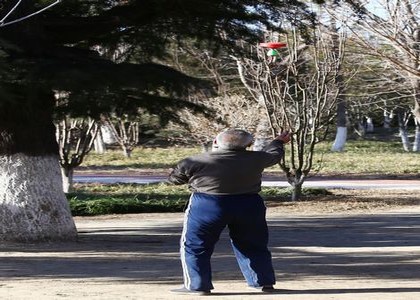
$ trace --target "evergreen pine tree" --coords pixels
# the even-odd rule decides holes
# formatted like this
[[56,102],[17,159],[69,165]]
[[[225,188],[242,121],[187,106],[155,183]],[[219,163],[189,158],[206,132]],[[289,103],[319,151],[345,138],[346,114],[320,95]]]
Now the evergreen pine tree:
[[[299,26],[311,21],[311,14],[302,3],[295,1],[284,2],[278,1],[179,0],[66,0],[43,12],[25,20],[7,25],[0,23],[0,240],[68,240],[76,238],[76,230],[62,189],[52,117],[54,113],[95,116],[116,109],[133,112],[142,107],[161,116],[163,120],[172,118],[178,108],[186,105],[199,109],[188,101],[180,100],[195,88],[203,88],[201,81],[157,63],[165,57],[165,47],[168,43],[181,42],[185,38],[192,38],[209,49],[216,51],[220,47],[232,48],[237,40],[260,41],[261,31],[280,23],[281,18],[298,16]],[[53,1],[38,0],[22,2],[5,21],[16,20],[40,9]],[[4,0],[0,13],[0,21],[18,1]],[[57,108],[54,93],[64,91],[70,96]]]

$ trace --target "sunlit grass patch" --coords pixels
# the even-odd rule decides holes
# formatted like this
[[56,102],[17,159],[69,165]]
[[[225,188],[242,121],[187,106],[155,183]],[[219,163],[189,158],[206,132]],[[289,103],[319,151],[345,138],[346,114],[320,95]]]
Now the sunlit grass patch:
[[90,153],[86,158],[83,164],[84,167],[101,167],[105,168],[110,167],[124,169],[163,169],[170,168],[176,165],[178,161],[185,157],[200,153],[200,148],[180,148],[176,147],[166,148],[144,148],[140,147],[134,149],[130,158],[123,156],[122,151],[116,150],[110,150],[103,154]]
[[[420,174],[420,153],[406,152],[403,151],[400,143],[393,141],[381,142],[383,141],[360,141],[351,140],[346,143],[345,151],[341,152],[333,152],[330,150],[332,142],[324,142],[316,145],[312,173],[327,174],[382,174],[386,175],[391,174],[399,175],[412,174]],[[130,159],[123,156],[122,151],[115,150],[111,150],[106,153],[101,155],[93,153],[89,154],[82,165],[82,169],[116,170],[129,171],[138,171],[147,169],[152,170],[167,170],[175,166],[181,159],[201,152],[200,147],[193,147],[189,148],[183,147],[157,148],[151,148],[141,147],[134,150]],[[273,166],[266,171],[271,172],[280,172],[279,166]],[[290,152],[286,145],[286,155]]]
[[314,159],[314,170],[320,169],[319,173],[352,174],[396,174],[419,174],[420,170],[420,153],[406,152],[403,151],[400,144],[395,142],[365,141],[348,141],[344,152],[333,152],[329,150],[330,144],[322,143],[318,146]]

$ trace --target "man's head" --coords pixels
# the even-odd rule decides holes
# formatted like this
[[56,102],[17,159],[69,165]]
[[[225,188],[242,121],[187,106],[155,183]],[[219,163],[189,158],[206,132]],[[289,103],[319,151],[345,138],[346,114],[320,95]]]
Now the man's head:
[[241,150],[245,149],[252,144],[253,140],[253,136],[248,132],[244,130],[238,129],[227,129],[217,135],[216,140],[217,148],[224,150]]

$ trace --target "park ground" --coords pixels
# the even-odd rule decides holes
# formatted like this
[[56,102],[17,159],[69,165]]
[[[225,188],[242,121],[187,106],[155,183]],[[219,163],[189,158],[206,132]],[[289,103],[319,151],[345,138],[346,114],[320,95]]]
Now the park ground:
[[[417,191],[348,191],[342,190],[314,201],[307,200],[295,205],[279,205],[268,202],[268,218],[271,236],[270,243],[278,282],[276,286],[279,290],[276,294],[262,294],[247,288],[232,253],[226,231],[217,245],[213,259],[213,276],[215,289],[209,299],[255,299],[326,300],[330,299],[401,300],[420,299],[420,197]],[[74,217],[79,233],[79,241],[71,243],[32,244],[2,244],[0,248],[0,300],[39,299],[102,299],[106,300],[131,299],[195,299],[199,298],[171,294],[169,290],[180,286],[182,275],[178,254],[178,243],[181,232],[183,213],[157,213],[149,214],[110,215],[93,217]]]

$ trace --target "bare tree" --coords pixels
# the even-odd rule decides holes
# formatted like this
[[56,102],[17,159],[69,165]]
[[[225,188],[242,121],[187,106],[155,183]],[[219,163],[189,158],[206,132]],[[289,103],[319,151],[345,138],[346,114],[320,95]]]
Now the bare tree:
[[120,146],[122,148],[124,156],[129,158],[134,148],[138,145],[139,141],[139,122],[127,116],[107,116],[103,115],[101,118],[101,126],[104,127],[104,126],[109,130],[111,135]]
[[[217,97],[202,99],[201,103],[211,108],[214,113],[218,118],[212,119],[200,114],[194,113],[187,109],[178,112],[183,123],[187,124],[188,132],[182,135],[182,139],[186,141],[193,141],[202,145],[204,151],[209,151],[215,137],[219,132],[227,127],[232,128],[242,128],[254,133],[259,119],[258,110],[255,105],[251,102],[243,95],[227,95]],[[171,123],[169,128],[183,132],[184,125]],[[176,139],[181,139],[181,136]]]
[[106,151],[106,146],[105,144],[103,135],[101,129],[102,129],[100,126],[100,131],[99,129],[96,137],[94,141],[94,149],[97,154],[104,154]]
[[[269,142],[275,134],[275,130],[271,122],[269,113],[271,113],[267,105],[266,99],[264,94],[262,82],[266,82],[270,75],[271,71],[269,70],[270,64],[275,58],[271,57],[265,57],[265,54],[259,49],[252,46],[248,49],[246,49],[257,57],[249,58],[230,55],[236,61],[238,73],[241,81],[251,97],[251,100],[256,108],[258,117],[258,123],[256,124],[255,137],[253,149],[256,151],[263,149],[265,145],[269,143]],[[246,44],[242,46],[246,48]]]
[[416,129],[415,138],[413,148],[419,151],[420,145],[420,43],[420,7],[417,0],[378,0],[375,7],[368,7],[364,1],[354,1],[349,4],[345,4],[330,11],[331,14],[343,21],[343,16],[347,16],[346,24],[351,34],[352,39],[367,52],[371,55],[377,57],[382,60],[384,67],[391,67],[400,78],[404,78],[407,83],[411,86],[411,92],[413,103],[411,111],[415,119]]
[[[390,134],[394,132],[392,123],[395,124],[396,108],[406,110],[409,115],[412,116],[409,109],[412,99],[410,87],[405,80],[396,74],[392,68],[384,66],[383,62],[380,58],[370,55],[366,51],[353,41],[349,39],[346,45],[346,58],[342,67],[345,80],[345,96],[347,104],[347,115],[348,121],[351,127],[357,135],[363,138],[368,130],[368,121],[374,119],[376,127],[382,126],[385,130],[381,131]],[[408,144],[407,148],[412,148]]]
[[74,169],[82,163],[84,158],[91,150],[99,128],[98,123],[94,120],[78,119],[74,119],[67,117],[56,123],[56,136],[59,147],[60,163],[62,173],[63,189],[65,193],[71,192],[73,187],[73,177]]
[[[225,51],[214,53],[196,48],[192,43],[185,43],[180,47],[175,43],[172,52],[172,62],[176,68],[184,72],[198,72],[201,79],[205,78],[213,83],[217,96],[200,94],[191,96],[190,101],[194,103],[198,103],[208,108],[215,117],[210,118],[202,114],[193,113],[190,109],[184,109],[179,112],[181,122],[177,124],[171,123],[169,128],[182,132],[182,136],[178,137],[172,137],[172,139],[181,140],[188,142],[192,141],[201,144],[204,151],[209,151],[215,136],[223,129],[227,127],[232,128],[242,128],[254,133],[261,118],[259,110],[255,104],[249,97],[243,87],[238,80],[236,65]],[[189,69],[189,65],[195,65],[194,71]],[[187,126],[187,132],[184,131]]]
[[305,44],[294,31],[286,36],[288,47],[283,58],[279,57],[274,60],[266,56],[265,50],[255,47],[251,50],[257,54],[258,60],[237,58],[239,74],[254,99],[261,102],[273,137],[284,130],[289,130],[293,134],[288,158],[280,163],[280,167],[286,174],[287,179],[293,188],[292,200],[298,200],[301,194],[302,186],[313,166],[313,158],[315,145],[326,137],[329,128],[335,116],[335,108],[339,91],[337,80],[339,65],[342,61],[341,57],[334,55],[334,50],[329,37],[317,29],[313,34],[313,44]]
[[[338,94],[336,108],[336,134],[334,142],[331,148],[332,151],[343,151],[347,140],[347,103],[345,95],[345,79],[343,76],[341,68],[342,63],[338,63],[337,66],[339,68],[335,77],[336,83],[338,90]],[[335,19],[331,19],[329,27],[329,31],[331,35],[331,40],[332,54],[337,58],[344,59],[345,39],[346,39],[344,31],[339,31]]]

